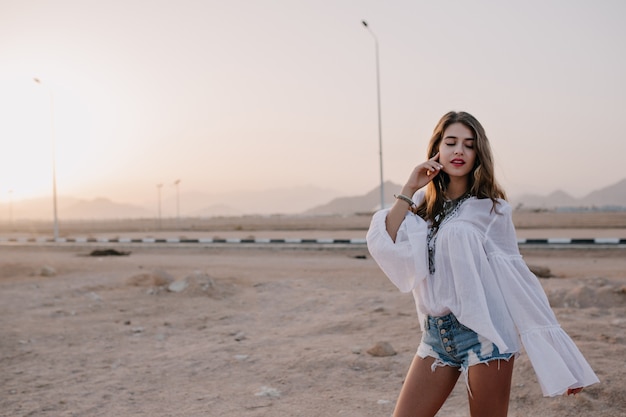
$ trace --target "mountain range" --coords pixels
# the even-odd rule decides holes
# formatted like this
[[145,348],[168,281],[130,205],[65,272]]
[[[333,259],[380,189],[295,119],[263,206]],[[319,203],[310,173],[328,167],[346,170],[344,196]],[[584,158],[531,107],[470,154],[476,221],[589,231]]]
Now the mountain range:
[[[322,201],[328,201],[338,196],[339,191],[311,186],[304,186],[295,188],[282,188],[226,193],[195,192],[181,193],[179,200],[175,197],[165,198],[160,202],[156,200],[141,204],[132,204],[116,202],[108,198],[82,199],[60,195],[57,200],[58,218],[72,220],[98,220],[138,218],[157,218],[160,212],[163,218],[176,218],[180,212],[180,217],[199,217],[236,216],[252,214],[260,215],[283,214],[299,214]],[[44,197],[16,201],[12,203],[0,203],[0,221],[8,220],[51,219],[53,210],[51,197]]]
[[577,209],[600,210],[618,209],[626,210],[626,177],[616,183],[591,192],[581,198],[576,198],[560,190],[551,193],[545,196],[533,194],[526,194],[512,200],[513,206],[533,209],[537,208],[542,209],[573,210]]
[[[197,193],[182,194],[179,201],[173,198],[161,201],[161,213],[163,217],[175,218],[178,214],[178,203],[180,203],[180,215],[184,217],[200,217],[283,214],[290,215],[349,215],[357,213],[371,213],[380,207],[380,186],[363,195],[349,196],[339,196],[337,191],[309,186],[305,187],[262,190],[245,193],[215,194]],[[527,194],[511,198],[511,204],[518,209],[572,210],[626,210],[626,177],[619,182],[596,190],[581,198],[576,198],[560,190],[555,191],[547,195]],[[59,217],[65,219],[97,220],[131,218],[157,218],[159,210],[158,202],[152,202],[152,207],[115,202],[106,198],[87,200],[61,196],[58,200],[58,209]],[[10,207],[8,203],[0,204],[0,221],[9,219],[51,219],[52,206],[50,198],[37,198],[13,203]],[[393,204],[393,194],[399,192],[402,186],[389,181],[384,183],[385,206]],[[319,204],[320,200],[327,203]]]
[[[626,177],[615,184],[596,190],[581,198],[576,198],[559,189],[547,195],[527,194],[511,198],[510,202],[515,208],[522,209],[571,210],[626,210]],[[366,194],[359,196],[337,198],[325,204],[314,207],[306,211],[305,214],[314,215],[339,214],[370,213],[380,207],[380,186]],[[391,182],[384,182],[385,196],[385,206],[393,204],[393,192],[399,192],[402,186]]]

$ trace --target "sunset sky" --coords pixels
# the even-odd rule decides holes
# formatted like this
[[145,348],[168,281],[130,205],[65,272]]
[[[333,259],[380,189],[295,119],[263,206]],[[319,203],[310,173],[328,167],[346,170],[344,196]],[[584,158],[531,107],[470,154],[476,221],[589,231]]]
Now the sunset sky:
[[402,184],[415,165],[424,159],[427,142],[438,118],[449,110],[467,110],[484,124],[495,152],[497,176],[510,194],[564,190],[577,197],[625,178],[626,139],[623,126],[626,108],[626,2],[619,0],[442,1],[294,0],[105,0],[0,0],[0,202],[51,195],[51,109],[55,131],[58,194],[82,198],[107,197],[119,202],[140,203],[154,199],[157,184],[171,185],[179,178],[184,192],[218,193],[309,186],[338,190],[343,195],[361,195],[379,184],[378,139],[374,37],[360,24],[364,18],[379,39],[384,179]]

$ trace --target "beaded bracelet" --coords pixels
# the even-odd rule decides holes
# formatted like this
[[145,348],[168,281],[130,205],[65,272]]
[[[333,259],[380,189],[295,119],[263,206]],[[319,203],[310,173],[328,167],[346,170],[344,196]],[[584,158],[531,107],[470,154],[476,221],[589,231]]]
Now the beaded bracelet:
[[397,199],[399,199],[409,204],[409,207],[413,207],[416,206],[412,199],[402,194],[396,195],[395,193],[394,196]]

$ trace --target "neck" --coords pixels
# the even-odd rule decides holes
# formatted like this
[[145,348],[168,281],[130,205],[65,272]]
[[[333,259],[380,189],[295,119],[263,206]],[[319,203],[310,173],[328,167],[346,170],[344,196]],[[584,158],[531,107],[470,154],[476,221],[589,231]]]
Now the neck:
[[462,178],[451,178],[450,182],[445,192],[445,196],[449,199],[454,200],[462,196],[469,190],[468,186],[468,182],[466,177]]

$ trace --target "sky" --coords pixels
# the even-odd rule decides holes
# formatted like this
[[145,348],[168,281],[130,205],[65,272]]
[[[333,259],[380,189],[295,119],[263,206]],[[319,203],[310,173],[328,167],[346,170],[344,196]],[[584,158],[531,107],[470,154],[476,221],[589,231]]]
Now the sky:
[[360,22],[365,19],[378,41],[379,50],[383,178],[402,185],[415,165],[423,162],[431,132],[440,117],[449,110],[467,110],[481,121],[490,139],[496,163],[496,177],[511,196],[528,192],[547,193],[560,189],[578,197],[626,178],[623,120],[626,113],[626,2],[619,0],[441,1],[375,0],[99,0],[0,0],[0,202],[51,195],[54,159],[58,194],[88,199],[106,197],[119,202],[139,203],[154,200],[158,184],[163,184],[163,192],[174,194],[174,181],[180,180],[180,191],[215,194],[310,186],[334,190],[343,195],[361,195],[378,186],[380,173],[377,107],[375,38]]

